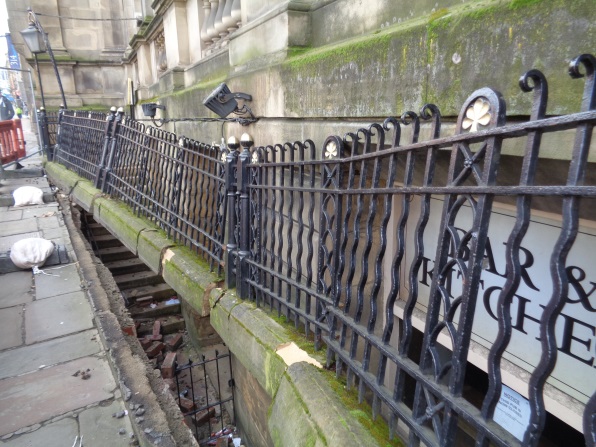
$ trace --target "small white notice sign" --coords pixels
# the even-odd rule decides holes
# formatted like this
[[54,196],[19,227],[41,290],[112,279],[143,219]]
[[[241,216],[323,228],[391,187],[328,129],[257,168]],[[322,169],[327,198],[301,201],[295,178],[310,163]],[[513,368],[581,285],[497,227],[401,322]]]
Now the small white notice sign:
[[521,441],[528,425],[530,416],[530,408],[529,401],[517,392],[502,384],[502,389],[500,398],[495,410],[493,420]]

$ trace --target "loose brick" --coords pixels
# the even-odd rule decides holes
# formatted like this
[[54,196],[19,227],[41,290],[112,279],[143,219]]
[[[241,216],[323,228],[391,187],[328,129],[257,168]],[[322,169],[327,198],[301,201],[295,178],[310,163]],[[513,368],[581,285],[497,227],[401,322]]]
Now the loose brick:
[[195,409],[195,403],[191,400],[180,396],[179,401],[179,405],[182,411],[187,412],[189,412]]
[[149,336],[150,340],[155,341],[162,341],[163,337],[160,333],[159,335],[153,335]]
[[139,341],[143,349],[143,350],[147,350],[151,345],[153,342],[154,341],[147,337],[140,339],[139,340]]
[[160,342],[153,342],[150,346],[146,351],[148,357],[150,358],[155,357],[165,348],[165,344]]
[[166,355],[161,367],[161,371],[162,377],[166,379],[170,379],[174,377],[176,358],[176,352],[170,352],[166,354]]
[[195,419],[195,424],[199,426],[206,422],[215,415],[215,409],[212,407],[208,409],[200,412],[196,414]]
[[128,326],[123,326],[122,329],[123,333],[130,336],[137,336],[136,329],[137,328],[133,325],[126,325]]
[[180,347],[182,343],[183,339],[183,338],[182,334],[176,334],[172,337],[168,338],[165,342],[169,350],[174,351]]
[[158,320],[156,320],[153,325],[153,336],[155,336],[160,335],[161,331],[161,322]]

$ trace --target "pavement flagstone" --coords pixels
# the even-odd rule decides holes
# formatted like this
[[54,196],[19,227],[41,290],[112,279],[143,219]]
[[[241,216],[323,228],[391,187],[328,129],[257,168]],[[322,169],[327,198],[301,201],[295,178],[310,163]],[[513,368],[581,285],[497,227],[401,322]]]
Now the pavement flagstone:
[[[76,437],[83,437],[85,446],[129,446],[131,441],[132,425],[128,417],[116,418],[112,415],[125,409],[119,384],[113,372],[96,326],[94,315],[62,215],[56,201],[41,205],[25,207],[0,206],[0,254],[6,254],[14,242],[26,237],[43,237],[65,247],[70,263],[43,267],[44,274],[33,275],[31,269],[0,274],[0,446],[20,447],[31,446],[56,447],[72,446]],[[18,171],[9,171],[8,178],[0,178],[0,198],[2,204],[11,203],[10,193],[17,187],[27,185],[40,187],[45,193],[46,202],[52,190],[42,173],[40,155],[21,161],[29,177],[18,179]],[[36,142],[31,132],[25,131],[29,155],[37,150]],[[28,119],[24,119],[24,129],[29,126]],[[40,172],[37,176],[31,177],[32,172]]]

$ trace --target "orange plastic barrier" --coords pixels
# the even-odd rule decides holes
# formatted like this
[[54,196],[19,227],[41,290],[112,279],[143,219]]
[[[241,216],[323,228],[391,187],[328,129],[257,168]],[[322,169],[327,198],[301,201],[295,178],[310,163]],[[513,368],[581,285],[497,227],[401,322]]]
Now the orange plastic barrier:
[[21,119],[10,120],[0,121],[0,146],[1,162],[3,164],[18,160],[26,155],[25,143],[22,127]]

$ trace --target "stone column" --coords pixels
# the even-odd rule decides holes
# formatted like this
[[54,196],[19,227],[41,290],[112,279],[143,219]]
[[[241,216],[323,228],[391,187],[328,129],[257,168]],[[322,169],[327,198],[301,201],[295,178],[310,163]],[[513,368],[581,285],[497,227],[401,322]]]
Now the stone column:
[[214,28],[216,36],[212,39],[218,44],[221,39],[220,33],[221,35],[225,30],[222,20],[223,12],[225,4],[225,0],[220,0],[218,6],[214,22]]
[[216,31],[214,26],[215,22],[215,16],[216,16],[219,4],[219,0],[210,0],[211,6],[210,13],[208,21],[207,32],[208,37],[212,42],[215,37],[218,37],[217,31]]
[[208,0],[204,0],[203,3],[204,14],[203,15],[203,20],[200,29],[200,33],[201,39],[205,47],[210,43],[210,39],[208,35],[208,31],[209,21],[211,10],[211,4]]
[[205,47],[201,36],[201,39],[196,38],[197,30],[199,30],[202,37],[203,31],[202,24],[203,8],[204,0],[188,0],[186,5],[187,13],[187,24],[188,30],[192,30],[188,40],[189,48],[189,62],[192,63],[199,61],[201,58],[202,51]]
[[168,9],[164,15],[163,22],[164,26],[165,44],[167,59],[168,70],[176,67],[188,65],[190,63],[189,52],[189,43],[186,2],[185,0],[175,0]]
[[152,61],[150,45],[146,43],[138,47],[137,53],[137,65],[139,86],[140,88],[147,87],[153,84],[153,65]]
[[242,22],[241,17],[241,0],[234,0],[233,3],[231,13],[232,17],[236,24],[236,28],[240,27]]

